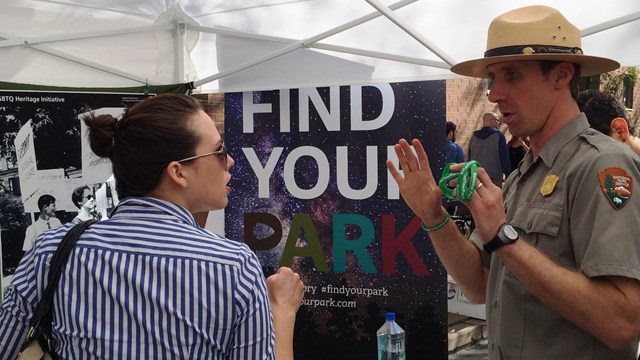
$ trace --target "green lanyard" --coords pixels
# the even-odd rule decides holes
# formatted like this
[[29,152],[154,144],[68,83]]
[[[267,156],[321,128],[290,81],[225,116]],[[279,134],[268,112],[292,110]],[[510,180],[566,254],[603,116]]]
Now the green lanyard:
[[[481,166],[479,162],[473,160],[466,163],[458,173],[454,172],[450,173],[450,166],[455,164],[451,163],[446,164],[439,182],[439,186],[443,193],[443,195],[449,199],[456,200],[458,199],[465,202],[470,201],[475,190],[477,179],[477,169]],[[456,188],[457,192],[457,197],[453,195],[454,188],[449,187],[448,183],[457,178]]]

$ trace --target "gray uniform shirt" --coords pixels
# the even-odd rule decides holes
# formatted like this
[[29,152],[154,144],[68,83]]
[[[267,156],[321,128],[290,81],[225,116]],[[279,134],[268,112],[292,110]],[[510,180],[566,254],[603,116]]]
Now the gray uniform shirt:
[[[536,247],[560,265],[580,271],[590,277],[607,276],[619,276],[640,279],[640,194],[634,194],[640,178],[640,160],[624,145],[590,128],[585,116],[581,114],[550,139],[536,160],[529,151],[520,167],[509,176],[503,187],[507,222],[517,228],[521,239]],[[638,338],[623,350],[615,351],[608,348],[596,338],[564,318],[541,302],[504,265],[497,255],[490,256],[483,250],[481,240],[474,234],[472,240],[479,248],[486,266],[490,266],[486,303],[489,337],[489,359],[635,359],[638,343]],[[625,180],[631,184],[631,195],[627,200],[623,185]],[[614,181],[605,177],[614,173]],[[551,187],[555,175],[558,181]]]

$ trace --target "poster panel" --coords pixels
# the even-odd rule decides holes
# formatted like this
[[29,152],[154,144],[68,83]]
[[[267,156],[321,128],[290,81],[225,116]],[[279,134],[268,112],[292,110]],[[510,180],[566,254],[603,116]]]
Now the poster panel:
[[[82,167],[85,171],[83,173],[83,178],[86,183],[99,183],[105,181],[105,173],[108,177],[111,173],[111,163],[109,159],[99,157],[92,152],[88,140],[88,128],[81,119],[90,113],[88,112],[84,112],[78,116],[78,118],[80,129]],[[124,109],[123,107],[117,107],[113,108],[109,107],[103,107],[99,109],[90,110],[96,115],[108,114],[118,118],[122,116]]]
[[19,173],[23,175],[19,179],[22,196],[22,200],[25,204],[29,202],[34,203],[31,200],[38,188],[37,169],[33,137],[32,124],[31,120],[27,120],[23,126],[20,129],[15,137],[14,142],[16,158]]
[[26,228],[40,216],[37,199],[44,194],[51,195],[56,199],[56,215],[63,224],[72,220],[78,214],[78,209],[71,199],[72,192],[78,187],[87,186],[96,196],[112,174],[110,163],[102,161],[91,166],[88,156],[92,155],[82,129],[81,115],[90,110],[120,114],[124,108],[149,96],[144,94],[19,91],[0,90],[0,133],[4,134],[0,147],[0,206],[3,210],[0,219],[0,240],[2,256],[2,286],[6,287],[23,254],[22,249]]
[[[10,281],[11,279],[10,278],[4,279],[4,277],[0,272],[0,303],[4,297],[4,292],[7,285],[5,285],[6,281]],[[3,269],[2,258],[3,258],[2,253],[2,246],[0,246],[0,269]],[[2,242],[2,234],[0,231],[0,245]]]
[[447,319],[446,274],[417,218],[407,207],[385,165],[387,158],[398,163],[393,147],[399,138],[421,139],[429,155],[431,167],[438,178],[445,163],[445,81],[418,82],[232,93],[225,95],[225,142],[235,163],[231,173],[229,204],[225,210],[226,237],[244,241],[257,253],[267,277],[281,266],[289,266],[300,273],[305,285],[305,298],[298,314],[295,332],[295,357],[302,359],[376,359],[376,331],[384,322],[384,311],[395,311],[397,321],[406,331],[407,359],[447,359],[446,335]]

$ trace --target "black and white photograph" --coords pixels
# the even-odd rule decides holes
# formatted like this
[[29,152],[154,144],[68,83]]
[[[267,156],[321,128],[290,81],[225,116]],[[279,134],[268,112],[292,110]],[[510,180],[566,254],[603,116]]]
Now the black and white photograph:
[[144,94],[17,91],[0,91],[0,131],[3,135],[0,147],[0,229],[2,279],[3,289],[7,286],[24,252],[30,249],[36,236],[44,231],[66,223],[94,218],[99,220],[108,217],[109,211],[118,201],[109,161],[96,157],[91,151],[86,140],[84,124],[80,119],[89,112],[109,113],[117,117],[126,107],[148,96]]

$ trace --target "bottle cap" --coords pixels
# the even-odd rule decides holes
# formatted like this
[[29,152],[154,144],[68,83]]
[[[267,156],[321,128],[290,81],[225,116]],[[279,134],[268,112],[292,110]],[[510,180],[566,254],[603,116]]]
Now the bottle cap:
[[389,321],[395,321],[395,313],[393,312],[387,312],[386,315],[386,320]]

